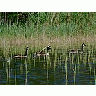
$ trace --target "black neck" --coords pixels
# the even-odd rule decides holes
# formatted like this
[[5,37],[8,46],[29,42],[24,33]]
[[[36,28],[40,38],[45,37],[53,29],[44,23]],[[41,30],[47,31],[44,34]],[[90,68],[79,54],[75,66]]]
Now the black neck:
[[82,52],[83,50],[85,45],[83,44],[82,43],[81,50]]
[[47,47],[47,52],[52,48]]
[[25,56],[29,55],[28,54],[28,49],[26,49],[24,57]]

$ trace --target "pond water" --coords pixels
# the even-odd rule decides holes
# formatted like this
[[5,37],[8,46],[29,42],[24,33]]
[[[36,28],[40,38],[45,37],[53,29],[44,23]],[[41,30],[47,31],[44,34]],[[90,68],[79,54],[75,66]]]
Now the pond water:
[[6,58],[0,57],[0,84],[3,85],[96,85],[96,59],[95,55],[86,53],[82,54],[71,54],[71,55],[67,53],[67,50],[65,53],[65,50],[55,50],[54,52],[50,52],[50,55],[46,57],[38,57],[34,58],[29,56],[28,58],[24,59],[20,59]]

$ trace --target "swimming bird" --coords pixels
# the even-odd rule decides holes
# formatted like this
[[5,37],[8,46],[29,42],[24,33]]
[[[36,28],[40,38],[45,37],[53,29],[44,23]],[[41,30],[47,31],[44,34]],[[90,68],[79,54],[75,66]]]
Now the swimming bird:
[[84,46],[86,46],[86,44],[82,43],[81,49],[75,50],[71,49],[70,51],[69,49],[69,53],[73,54],[72,53],[74,54],[81,53],[85,52],[84,51]]
[[[44,48],[40,51],[38,53],[37,51],[34,55],[33,53],[33,57],[40,57],[45,56],[49,56],[49,52],[48,52],[51,48],[51,46],[48,46]],[[45,49],[46,51],[47,52],[44,51]]]
[[16,55],[12,58],[24,58],[28,57],[28,53],[29,47],[27,46],[25,53],[25,55]]

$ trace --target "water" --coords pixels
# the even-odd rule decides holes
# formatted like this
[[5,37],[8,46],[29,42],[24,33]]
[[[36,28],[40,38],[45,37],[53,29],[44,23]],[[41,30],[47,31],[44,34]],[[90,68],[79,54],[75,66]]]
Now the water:
[[87,54],[87,53],[75,55],[71,55],[66,52],[63,50],[55,50],[54,52],[50,52],[50,56],[46,57],[42,57],[38,58],[39,57],[33,58],[29,57],[25,59],[15,59],[7,57],[8,58],[2,58],[2,55],[0,58],[0,84],[3,85],[96,85],[96,56],[95,58],[94,54]]

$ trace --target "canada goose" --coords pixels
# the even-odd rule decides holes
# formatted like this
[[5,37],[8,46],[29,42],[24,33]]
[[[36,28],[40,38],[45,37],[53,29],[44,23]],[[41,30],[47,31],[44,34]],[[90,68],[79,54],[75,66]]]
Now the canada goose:
[[81,49],[77,50],[69,50],[69,53],[77,54],[78,53],[83,53],[84,49],[84,46],[87,46],[83,43],[81,47]]
[[[47,46],[47,48],[44,48],[44,49],[40,51],[35,53],[34,55],[33,53],[33,57],[37,57],[48,56],[50,54],[48,52],[51,48],[51,46]],[[46,52],[43,51],[46,49]]]
[[21,55],[16,55],[12,58],[24,58],[28,57],[28,53],[29,47],[27,47],[24,55],[23,56]]

